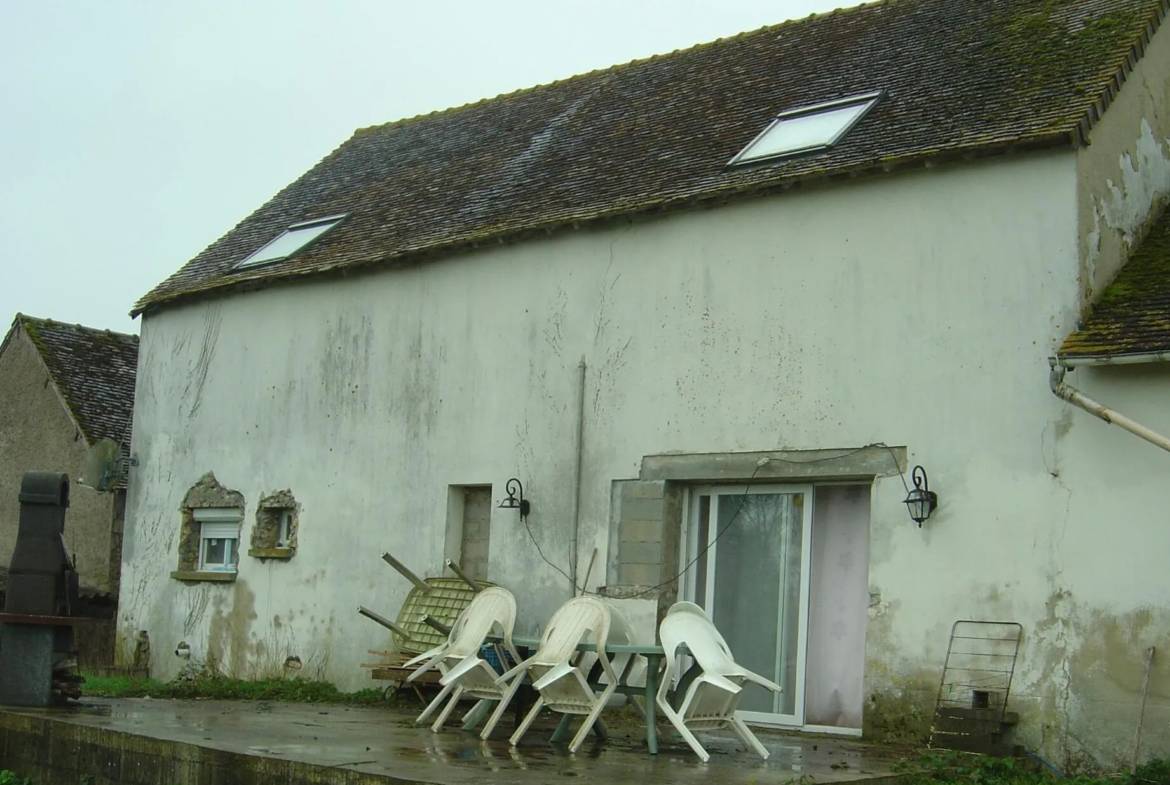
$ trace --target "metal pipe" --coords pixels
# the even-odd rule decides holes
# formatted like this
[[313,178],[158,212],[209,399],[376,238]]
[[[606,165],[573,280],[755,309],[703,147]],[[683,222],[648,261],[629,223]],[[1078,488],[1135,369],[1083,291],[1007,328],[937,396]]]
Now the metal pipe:
[[389,629],[399,636],[410,641],[411,637],[410,634],[400,626],[363,606],[359,606],[358,611],[360,614]]
[[483,591],[483,587],[463,571],[459,564],[451,559],[446,559],[445,564],[450,569],[471,588],[473,592],[478,593]]
[[421,616],[421,621],[425,624],[431,627],[437,631],[445,635],[449,635],[452,628],[435,619],[429,615],[425,614]]
[[387,563],[398,571],[418,588],[427,593],[430,592],[431,587],[389,553],[383,553],[382,557]]
[[1151,646],[1148,650],[1147,659],[1140,704],[1139,709],[1139,714],[1131,762],[1131,774],[1136,772],[1138,756],[1139,754],[1145,705],[1148,692],[1150,673],[1155,652],[1155,647]]
[[582,584],[578,589],[583,595],[585,591],[585,586],[587,586],[591,576],[593,567],[598,553],[598,549],[594,547]]
[[576,429],[576,445],[575,480],[573,498],[573,528],[570,546],[570,562],[571,596],[576,596],[579,588],[583,591],[585,587],[577,585],[579,550],[579,538],[583,474],[584,428],[585,406],[586,364],[584,356],[579,362],[578,391],[578,407]]
[[1139,364],[1170,361],[1170,351],[1159,351],[1130,354],[1059,358],[1060,364],[1066,367],[1091,366],[1129,364]]
[[1082,409],[1104,421],[1118,426],[1166,451],[1170,451],[1170,439],[1101,404],[1065,383],[1064,378],[1067,369],[1054,357],[1050,359],[1050,388],[1056,396]]

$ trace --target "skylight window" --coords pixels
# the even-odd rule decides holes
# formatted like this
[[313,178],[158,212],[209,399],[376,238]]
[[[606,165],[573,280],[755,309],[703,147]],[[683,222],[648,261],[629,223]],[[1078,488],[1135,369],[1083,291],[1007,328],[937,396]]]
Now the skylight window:
[[728,165],[733,165],[796,155],[828,149],[837,143],[881,98],[882,92],[875,92],[782,112],[745,148],[730,161]]
[[291,257],[334,228],[345,216],[344,214],[325,217],[293,224],[284,232],[237,264],[235,268],[246,268],[279,261]]

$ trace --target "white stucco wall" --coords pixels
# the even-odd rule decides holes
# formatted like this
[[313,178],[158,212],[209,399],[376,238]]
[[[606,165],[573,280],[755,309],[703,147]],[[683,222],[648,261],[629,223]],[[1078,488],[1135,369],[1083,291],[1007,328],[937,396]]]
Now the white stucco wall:
[[[1136,454],[1133,479],[1151,486],[1122,500],[1127,529],[1149,546],[1114,555],[1118,513],[1105,502],[1117,487],[1098,469],[1097,435],[1048,391],[1046,361],[1078,312],[1077,172],[1072,152],[1002,159],[817,188],[602,231],[574,233],[403,270],[293,286],[178,307],[147,317],[142,326],[135,429],[136,468],[124,549],[120,634],[149,629],[157,677],[171,677],[182,663],[169,654],[181,639],[243,676],[273,673],[290,653],[302,657],[306,670],[353,689],[370,683],[358,664],[389,644],[389,635],[355,612],[360,603],[393,615],[410,586],[378,558],[387,549],[420,572],[436,574],[443,556],[448,486],[494,483],[497,502],[508,476],[521,477],[533,506],[530,524],[547,556],[568,569],[578,361],[587,360],[581,572],[595,545],[605,565],[611,481],[637,477],[642,455],[661,453],[848,447],[877,442],[908,446],[911,462],[925,464],[942,506],[921,531],[907,518],[899,479],[880,479],[872,498],[866,725],[923,727],[922,708],[933,704],[951,622],[962,617],[1021,621],[1027,633],[1012,705],[1025,714],[1025,741],[1058,758],[1050,711],[1059,696],[1082,688],[1053,677],[1077,648],[1067,632],[1065,591],[1077,599],[1079,614],[1137,613],[1161,589],[1170,530],[1152,523],[1167,502],[1148,448],[1113,437],[1117,453]],[[236,583],[191,585],[174,581],[180,502],[188,487],[208,470],[246,498],[245,541],[261,493],[289,487],[302,505],[298,553],[289,563],[242,558]],[[566,582],[540,559],[513,511],[494,509],[489,577],[517,592],[522,627],[534,625],[569,595]],[[1136,696],[1127,692],[1100,722],[1132,733]],[[1100,572],[1102,554],[1111,568],[1128,564],[1120,581]]]

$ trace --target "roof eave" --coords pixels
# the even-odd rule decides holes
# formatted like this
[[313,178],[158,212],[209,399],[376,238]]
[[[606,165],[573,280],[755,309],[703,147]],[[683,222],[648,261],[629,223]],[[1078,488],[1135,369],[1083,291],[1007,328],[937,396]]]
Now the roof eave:
[[599,225],[610,221],[650,216],[689,209],[713,206],[733,200],[757,197],[788,190],[805,184],[853,179],[874,174],[933,167],[944,163],[1066,147],[1077,147],[1083,144],[1080,124],[1074,124],[1068,127],[1020,138],[871,162],[865,165],[810,175],[757,183],[744,187],[732,186],[697,197],[692,196],[567,218],[543,225],[533,225],[470,238],[466,237],[361,262],[349,262],[250,278],[219,279],[203,285],[153,297],[148,295],[137,302],[129,313],[132,318],[157,312],[167,307],[219,295],[252,291],[279,283],[362,271],[381,266],[413,264],[479,248],[485,245],[507,244],[560,231]]
[[1060,364],[1068,368],[1079,367],[1115,365],[1142,364],[1161,362],[1170,362],[1170,350],[1123,353],[1107,353],[1076,355],[1058,354],[1057,358]]

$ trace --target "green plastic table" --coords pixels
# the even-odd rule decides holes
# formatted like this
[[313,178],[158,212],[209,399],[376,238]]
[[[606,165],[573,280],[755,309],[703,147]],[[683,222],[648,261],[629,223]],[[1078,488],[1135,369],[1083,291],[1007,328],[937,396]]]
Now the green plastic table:
[[[656,717],[656,698],[659,687],[659,676],[665,653],[661,646],[652,644],[607,644],[605,648],[607,655],[632,654],[644,656],[647,661],[644,686],[625,684],[635,660],[631,659],[624,672],[619,674],[619,683],[615,691],[624,695],[644,698],[644,708],[647,746],[650,754],[657,754],[658,748]],[[551,740],[558,743],[565,737],[574,715],[564,714]],[[513,637],[513,644],[535,651],[540,643],[539,638]],[[606,734],[606,728],[599,717],[594,729],[603,739]],[[578,644],[578,651],[596,651],[596,645],[592,643]],[[479,719],[472,716],[471,720]]]

